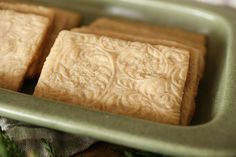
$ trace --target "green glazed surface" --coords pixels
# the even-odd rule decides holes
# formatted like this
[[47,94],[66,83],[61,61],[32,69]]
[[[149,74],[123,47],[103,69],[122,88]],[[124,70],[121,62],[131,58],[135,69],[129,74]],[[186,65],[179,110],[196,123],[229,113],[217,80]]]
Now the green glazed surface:
[[232,156],[236,156],[236,76],[236,12],[231,9],[206,5],[188,1],[168,0],[170,1],[159,0],[80,0],[30,0],[34,2],[47,5],[52,5],[80,12],[83,17],[83,24],[86,24],[97,17],[104,16],[116,16],[128,18],[166,26],[173,26],[196,32],[201,32],[207,35],[208,39],[208,49],[206,59],[206,67],[204,77],[200,83],[199,92],[197,99],[197,110],[192,125],[186,127],[161,124],[146,121],[97,111],[93,111],[74,106],[68,105],[58,102],[44,100],[28,95],[1,89],[0,90],[0,115],[34,124],[75,134],[92,137],[101,140],[153,152],[161,153],[169,155],[186,156]]

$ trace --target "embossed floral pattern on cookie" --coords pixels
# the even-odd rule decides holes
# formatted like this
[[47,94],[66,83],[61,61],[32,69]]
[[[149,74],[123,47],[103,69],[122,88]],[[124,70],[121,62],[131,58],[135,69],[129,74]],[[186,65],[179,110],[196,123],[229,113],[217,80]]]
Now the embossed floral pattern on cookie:
[[0,53],[0,87],[9,89],[14,90],[18,90],[22,82],[26,72],[31,62],[33,57],[37,54],[49,26],[49,21],[47,18],[31,14],[27,14],[19,13],[14,11],[6,10],[0,10]]
[[180,116],[180,112],[183,93],[188,70],[189,58],[189,52],[187,51],[160,45],[152,45],[145,43],[127,41],[89,34],[78,33],[62,31],[53,47],[44,67],[35,91],[34,95],[51,99],[63,101],[70,103],[78,104],[82,106],[140,118],[148,120],[156,121],[165,123],[178,124]]

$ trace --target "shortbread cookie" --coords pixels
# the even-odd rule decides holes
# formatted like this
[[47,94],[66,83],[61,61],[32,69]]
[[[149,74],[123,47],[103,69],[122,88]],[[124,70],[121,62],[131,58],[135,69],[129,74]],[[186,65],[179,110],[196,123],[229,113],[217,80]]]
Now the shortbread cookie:
[[27,13],[34,14],[47,17],[48,19],[49,17],[50,22],[53,23],[55,14],[53,10],[49,8],[46,7],[27,4],[19,3],[12,3],[0,2],[0,9],[7,10],[11,10],[23,13]]
[[45,61],[56,38],[60,31],[64,29],[68,29],[68,30],[79,25],[80,19],[80,15],[77,13],[72,12],[59,9],[54,9],[55,13],[55,19],[53,25],[53,29],[50,35],[40,56],[38,56],[36,60],[33,63],[27,74],[28,77],[30,78],[34,77],[39,76],[42,68]]
[[205,48],[206,41],[206,37],[204,35],[196,33],[189,32],[174,28],[162,27],[154,25],[147,24],[139,22],[121,19],[115,19],[117,20],[106,18],[98,18],[98,19],[91,23],[90,27],[95,28],[110,29],[108,30],[116,31],[129,34],[137,34],[137,35],[146,37],[162,39],[163,40],[174,41],[188,46],[194,48],[198,50],[200,54],[199,66],[199,77],[201,78],[204,71],[205,63],[206,46]]
[[48,31],[46,40],[44,42],[41,47],[41,53],[38,53],[34,58],[27,72],[27,76],[28,78],[32,78],[40,75],[41,70],[44,62],[49,53],[52,46],[59,32],[64,29],[70,29],[74,27],[79,26],[78,25],[80,21],[80,15],[77,13],[72,12],[56,8],[50,8],[36,5],[26,4],[12,3],[0,2],[0,9],[5,9],[12,10],[24,13],[30,13],[47,17],[50,19],[50,28]]
[[[166,40],[175,41],[186,44],[195,48],[205,49],[204,45],[206,44],[206,38],[204,35],[183,30],[171,27],[165,27],[154,25],[144,23],[131,20],[118,19],[104,18],[98,18],[90,24],[90,27],[103,28],[119,31],[123,31],[123,33],[127,32],[131,33],[134,32],[138,32],[141,34],[146,34],[146,32],[151,38],[153,34],[155,38],[158,35],[160,39]],[[150,31],[152,34],[151,37],[150,35]],[[206,51],[202,51],[203,54]]]
[[124,33],[117,32],[108,30],[109,29],[97,28],[84,27],[82,28],[73,29],[72,31],[80,32],[85,33],[89,33],[108,36],[110,37],[124,39],[124,40],[133,41],[145,42],[153,44],[160,44],[171,47],[175,47],[179,48],[186,49],[190,52],[190,57],[189,70],[186,82],[184,91],[184,95],[182,103],[182,108],[181,113],[182,111],[180,122],[180,124],[185,125],[189,124],[193,116],[195,109],[195,98],[197,94],[197,92],[199,81],[198,72],[199,74],[199,65],[198,67],[199,61],[199,56],[200,52],[198,50],[176,42],[163,40],[159,40],[158,38],[151,38],[147,36],[140,36],[136,34],[135,35]]
[[40,47],[40,53],[37,53],[32,60],[26,75],[31,78],[34,77],[38,62],[39,62],[41,56],[45,51],[45,47],[51,42],[47,42],[50,40],[53,29],[54,31],[55,16],[56,14],[54,10],[46,7],[33,5],[21,3],[12,3],[0,2],[0,9],[4,9],[11,10],[23,13],[28,13],[42,16],[47,17],[50,21],[50,26],[46,34],[48,35],[45,37],[45,41],[43,43]]
[[0,87],[9,89],[17,91],[21,86],[27,70],[32,60],[37,53],[39,53],[40,47],[46,35],[47,30],[49,29],[50,21],[48,18],[31,14],[26,14],[13,11],[9,10],[0,10],[0,53]]
[[140,118],[157,122],[172,124],[179,124],[181,113],[181,105],[189,64],[189,52],[178,48],[171,47],[160,45],[152,45],[147,43],[135,42],[90,34],[62,31],[59,35],[45,63],[34,93],[35,96],[72,103],[85,107]]

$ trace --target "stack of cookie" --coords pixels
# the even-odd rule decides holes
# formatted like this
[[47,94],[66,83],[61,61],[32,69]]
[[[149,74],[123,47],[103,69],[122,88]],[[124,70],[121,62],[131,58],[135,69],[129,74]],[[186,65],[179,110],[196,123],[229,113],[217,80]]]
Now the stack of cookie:
[[78,25],[80,18],[79,14],[70,12],[58,9],[32,5],[25,4],[11,3],[0,2],[0,38],[1,42],[0,51],[0,87],[1,87],[17,91],[21,86],[24,78],[33,78],[39,75],[44,62],[46,57],[50,51],[50,49],[54,42],[59,32],[63,29],[70,29]]
[[202,35],[183,31],[178,29],[158,27],[137,22],[133,22],[121,20],[115,20],[104,18],[99,18],[89,25],[85,27],[72,29],[72,31],[62,31],[59,35],[45,63],[38,83],[36,87],[34,95],[40,97],[72,103],[83,107],[95,109],[157,122],[180,125],[185,125],[189,124],[193,115],[195,107],[195,101],[199,80],[201,79],[204,68],[204,58],[206,51],[205,46],[206,38]]
[[24,78],[36,78],[40,75],[34,94],[36,96],[61,101],[79,106],[152,121],[156,122],[180,125],[188,125],[192,119],[195,108],[195,99],[199,82],[202,77],[204,69],[204,59],[206,51],[205,45],[206,41],[205,36],[195,33],[185,31],[174,28],[161,27],[133,21],[121,20],[116,20],[105,18],[100,18],[91,23],[90,25],[79,28],[70,29],[77,26],[80,20],[81,15],[58,9],[31,5],[0,2],[0,38],[1,42],[0,49],[0,87],[18,91],[21,86]]

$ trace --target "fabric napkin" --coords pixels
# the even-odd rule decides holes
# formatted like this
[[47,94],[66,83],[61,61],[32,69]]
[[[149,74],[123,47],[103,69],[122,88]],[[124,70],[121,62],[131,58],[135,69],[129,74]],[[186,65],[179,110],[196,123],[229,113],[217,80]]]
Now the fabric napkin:
[[1,117],[0,118],[0,125],[3,131],[5,131],[8,136],[12,138],[22,151],[23,150],[27,153],[33,152],[38,155],[36,156],[43,157],[50,157],[49,155],[43,146],[41,139],[45,139],[48,142],[54,147],[58,154],[59,154],[64,157],[69,157],[77,153],[81,152],[85,150],[97,141],[88,137],[81,137],[49,129],[41,127],[31,125],[21,122]]

